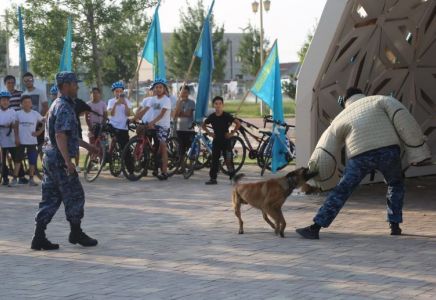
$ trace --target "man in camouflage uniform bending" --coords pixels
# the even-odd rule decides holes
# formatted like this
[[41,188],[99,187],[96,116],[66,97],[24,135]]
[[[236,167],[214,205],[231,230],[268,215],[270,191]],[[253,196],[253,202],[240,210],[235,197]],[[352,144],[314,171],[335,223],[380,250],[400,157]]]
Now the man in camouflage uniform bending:
[[96,147],[81,140],[78,135],[78,123],[74,111],[75,103],[73,99],[77,98],[77,93],[79,88],[77,83],[82,81],[77,79],[75,73],[63,71],[56,75],[56,81],[60,96],[50,109],[45,130],[45,139],[43,147],[44,157],[43,155],[44,178],[42,184],[42,200],[39,204],[39,209],[35,218],[36,225],[35,234],[32,240],[31,249],[38,250],[51,250],[58,249],[60,245],[51,243],[46,237],[45,232],[46,227],[50,222],[63,201],[65,207],[66,219],[70,222],[71,232],[69,236],[69,242],[73,244],[79,244],[83,246],[96,246],[98,241],[89,237],[81,230],[81,220],[84,215],[84,192],[74,165],[71,161],[79,152],[79,145],[90,151],[97,151]]

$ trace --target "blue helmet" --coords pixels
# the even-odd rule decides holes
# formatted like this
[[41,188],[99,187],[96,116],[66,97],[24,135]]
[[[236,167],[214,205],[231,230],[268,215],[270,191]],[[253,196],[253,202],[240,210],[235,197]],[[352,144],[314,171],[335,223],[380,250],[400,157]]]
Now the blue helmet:
[[58,90],[56,85],[54,85],[50,90],[50,94],[53,95],[54,95],[58,94]]
[[156,84],[162,84],[166,87],[167,87],[167,83],[166,80],[160,78],[156,78],[158,79],[154,79],[156,80],[151,84],[150,89],[153,89]]
[[13,96],[7,91],[0,91],[0,98],[5,98],[3,97],[10,98]]
[[113,83],[111,87],[111,91],[113,91],[117,88],[121,88],[125,89],[125,87],[124,83],[120,82],[116,82],[114,83]]

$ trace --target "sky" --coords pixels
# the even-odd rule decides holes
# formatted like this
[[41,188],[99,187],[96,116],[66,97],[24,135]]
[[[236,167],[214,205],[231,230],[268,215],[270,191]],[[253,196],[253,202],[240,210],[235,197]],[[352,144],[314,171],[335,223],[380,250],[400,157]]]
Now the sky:
[[[263,12],[263,22],[265,37],[269,39],[271,43],[276,39],[278,40],[279,56],[281,62],[291,62],[298,61],[297,53],[306,38],[308,31],[312,29],[321,16],[323,10],[327,0],[271,0],[271,5],[270,12]],[[249,23],[258,28],[260,27],[260,13],[254,14],[251,5],[254,0],[215,0],[214,10],[216,24],[223,24],[226,33],[242,33],[242,29],[246,28]],[[198,0],[163,0],[159,11],[160,23],[162,32],[171,32],[179,26],[179,14],[180,9],[185,10],[187,1],[192,7]],[[12,64],[18,64],[18,49],[14,42],[10,42],[10,58]],[[208,9],[213,0],[203,0],[204,6]],[[155,9],[151,9],[147,11],[147,15],[151,16]],[[0,9],[0,15],[4,14],[5,7],[3,5]],[[11,3],[22,3],[25,1],[19,0],[12,0]]]

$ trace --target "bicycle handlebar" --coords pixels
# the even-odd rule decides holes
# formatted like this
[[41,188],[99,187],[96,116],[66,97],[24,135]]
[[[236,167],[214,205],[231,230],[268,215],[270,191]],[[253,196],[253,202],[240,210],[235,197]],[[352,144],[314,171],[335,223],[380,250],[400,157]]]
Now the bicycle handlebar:
[[258,127],[254,125],[239,118],[236,118],[237,120],[244,124],[246,124],[248,128],[254,127],[255,129],[259,129]]
[[110,119],[106,116],[104,116],[92,110],[90,111],[89,112],[94,114],[98,116],[103,118],[104,120],[108,120]]
[[200,127],[202,123],[201,122],[197,122],[195,120],[188,129],[192,129],[196,126],[199,126]]
[[286,132],[291,128],[295,128],[295,126],[293,125],[289,125],[286,123],[279,120],[274,120],[273,121],[272,116],[265,116],[264,119],[264,128],[266,125],[266,123],[270,123],[275,124],[281,127],[284,127]]

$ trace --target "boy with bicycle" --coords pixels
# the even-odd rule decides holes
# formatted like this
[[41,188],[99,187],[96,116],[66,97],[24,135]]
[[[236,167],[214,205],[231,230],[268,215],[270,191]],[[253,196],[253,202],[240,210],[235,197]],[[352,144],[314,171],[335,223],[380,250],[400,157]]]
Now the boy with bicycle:
[[[217,96],[212,99],[215,110],[202,124],[202,129],[213,138],[212,157],[212,162],[210,170],[210,180],[205,183],[207,185],[213,185],[217,184],[217,174],[219,167],[219,161],[221,154],[224,156],[227,167],[228,167],[230,180],[234,177],[235,173],[234,169],[232,148],[230,143],[230,139],[238,130],[241,125],[240,121],[236,119],[228,113],[223,111],[224,105],[223,97]],[[212,134],[205,125],[211,124],[214,132]],[[235,125],[235,129],[229,132],[229,128],[233,122]]]
[[[171,101],[165,94],[167,85],[165,80],[157,78],[153,83],[151,87],[155,96],[152,97],[148,102],[145,108],[143,108],[136,114],[135,118],[140,119],[146,114],[148,110],[153,109],[153,115],[152,120],[147,124],[147,129],[155,129],[159,143],[159,152],[162,158],[162,174],[157,175],[157,171],[152,172],[154,176],[155,174],[160,181],[169,179],[168,178],[167,168],[168,162],[167,144],[169,137],[171,110]],[[157,156],[156,154],[155,161],[156,162]],[[157,155],[158,151],[155,152]]]
[[100,89],[96,87],[93,87],[90,93],[91,99],[92,100],[86,103],[91,107],[92,111],[98,113],[99,115],[94,114],[90,112],[85,112],[85,118],[88,128],[89,133],[88,134],[90,144],[94,145],[95,141],[94,133],[92,130],[94,123],[103,124],[107,121],[98,115],[107,116],[107,106],[105,102],[101,101],[101,96]]

